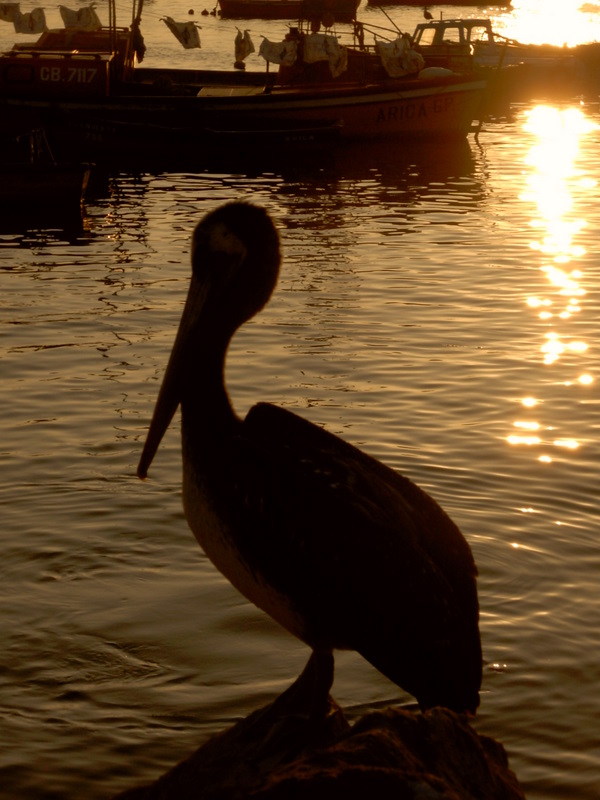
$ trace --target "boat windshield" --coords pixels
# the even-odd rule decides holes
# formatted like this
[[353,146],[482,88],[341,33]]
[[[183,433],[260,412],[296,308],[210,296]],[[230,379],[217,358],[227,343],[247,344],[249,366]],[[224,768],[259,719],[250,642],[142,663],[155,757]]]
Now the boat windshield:
[[486,43],[493,43],[494,39],[490,21],[482,18],[481,20],[442,20],[418,24],[414,36],[415,43],[421,46],[427,46],[448,44],[452,45],[463,44],[469,44],[473,42]]
[[486,44],[493,43],[494,40],[492,32],[489,24],[481,24],[470,26],[468,40],[471,42],[478,42]]

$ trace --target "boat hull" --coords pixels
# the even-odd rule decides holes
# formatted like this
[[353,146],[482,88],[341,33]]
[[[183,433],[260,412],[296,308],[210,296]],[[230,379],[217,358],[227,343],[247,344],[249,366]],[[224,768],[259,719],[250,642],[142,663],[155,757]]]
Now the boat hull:
[[24,115],[33,115],[28,124],[42,126],[56,149],[67,142],[70,152],[76,151],[83,157],[95,159],[101,151],[138,153],[161,146],[172,148],[198,147],[204,143],[218,146],[235,139],[247,146],[298,145],[339,138],[348,140],[422,137],[459,137],[467,134],[481,107],[485,88],[485,81],[455,77],[445,80],[421,81],[416,79],[369,86],[351,84],[326,88],[263,86],[248,87],[206,86],[194,97],[140,96],[129,94],[107,99],[50,101],[17,97],[0,99],[3,120],[18,119]]
[[337,21],[348,21],[354,19],[360,0],[219,0],[220,15],[225,18],[258,19],[285,19],[289,20],[321,18],[325,14],[332,14]]

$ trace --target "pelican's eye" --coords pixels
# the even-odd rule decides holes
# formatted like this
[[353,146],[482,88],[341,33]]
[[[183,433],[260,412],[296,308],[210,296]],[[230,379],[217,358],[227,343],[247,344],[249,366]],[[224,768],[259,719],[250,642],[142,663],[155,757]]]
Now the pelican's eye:
[[208,280],[214,288],[227,281],[247,256],[247,248],[231,229],[223,222],[215,222],[208,224],[206,220],[195,229],[192,245],[192,269],[195,276],[203,281]]
[[247,248],[243,242],[232,230],[229,226],[222,222],[213,226],[210,231],[208,245],[212,253],[217,254],[222,254],[230,257],[235,255],[240,259],[246,258],[247,252]]

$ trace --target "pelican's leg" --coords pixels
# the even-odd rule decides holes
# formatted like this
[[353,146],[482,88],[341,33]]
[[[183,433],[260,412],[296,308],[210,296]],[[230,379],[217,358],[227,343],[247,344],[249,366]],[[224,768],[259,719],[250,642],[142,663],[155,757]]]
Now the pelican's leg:
[[319,650],[312,653],[303,671],[296,681],[273,702],[248,718],[252,723],[252,734],[257,742],[257,757],[273,760],[273,753],[280,761],[283,754],[292,759],[308,744],[313,745],[332,741],[349,727],[341,711],[328,695],[333,681],[334,662],[331,650]]
[[326,716],[329,709],[329,692],[333,683],[334,673],[334,661],[333,652],[328,649],[314,649],[303,671],[293,684],[277,699],[276,704],[285,709],[286,713],[295,713],[317,720]]

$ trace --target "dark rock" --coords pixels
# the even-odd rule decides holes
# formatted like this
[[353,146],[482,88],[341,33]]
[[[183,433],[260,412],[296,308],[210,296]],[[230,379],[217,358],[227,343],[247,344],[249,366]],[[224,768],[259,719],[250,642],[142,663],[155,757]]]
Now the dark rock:
[[445,709],[436,708],[421,714],[396,707],[367,714],[350,727],[339,707],[330,699],[329,712],[317,722],[301,714],[285,693],[280,698],[213,738],[151,785],[132,789],[118,795],[118,800],[237,800],[250,797],[259,800],[365,800],[524,800],[524,794],[510,769],[504,748],[491,738],[477,734],[469,724],[467,718]]

